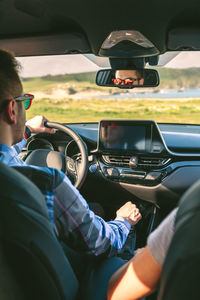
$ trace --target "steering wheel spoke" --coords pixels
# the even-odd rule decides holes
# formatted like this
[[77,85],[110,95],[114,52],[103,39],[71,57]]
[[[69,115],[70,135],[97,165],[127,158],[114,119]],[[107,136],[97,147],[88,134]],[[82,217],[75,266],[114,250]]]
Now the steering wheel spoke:
[[76,161],[70,157],[67,156],[66,159],[66,169],[65,173],[68,177],[72,183],[73,184],[75,184],[78,179],[78,175]]
[[66,158],[66,167],[67,171],[74,173],[76,173],[76,161],[72,158],[68,156]]

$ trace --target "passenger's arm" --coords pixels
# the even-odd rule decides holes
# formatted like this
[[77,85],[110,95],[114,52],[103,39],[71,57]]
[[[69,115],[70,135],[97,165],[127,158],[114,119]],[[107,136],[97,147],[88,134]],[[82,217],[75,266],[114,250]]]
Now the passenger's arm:
[[132,299],[132,300],[141,298],[151,293],[155,289],[158,282],[161,274],[162,268],[166,255],[169,246],[174,232],[174,223],[176,215],[177,209],[174,209],[169,215],[149,237],[146,246],[143,251],[140,250],[138,254],[131,260],[127,264],[123,266],[115,273],[114,273],[109,282],[107,295],[109,300],[127,300]]
[[149,247],[145,247],[140,253],[129,262],[120,268],[111,278],[109,282],[108,291],[108,300],[132,300],[139,299],[149,294],[154,291],[159,280],[161,274],[162,268],[156,261],[153,257],[148,248]]
[[103,253],[107,252],[107,254],[111,256],[117,253],[123,246],[125,242],[131,226],[127,220],[122,217],[111,222],[106,222],[101,218],[97,216],[90,210],[86,201],[74,187],[65,175],[62,182],[55,188],[54,214],[56,229],[59,237],[74,248],[97,256]]

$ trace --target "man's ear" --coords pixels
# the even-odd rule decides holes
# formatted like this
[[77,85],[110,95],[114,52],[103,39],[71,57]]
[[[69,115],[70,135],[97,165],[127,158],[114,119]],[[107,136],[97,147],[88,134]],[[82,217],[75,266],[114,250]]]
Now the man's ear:
[[17,104],[15,100],[13,99],[11,100],[10,100],[7,106],[6,112],[7,114],[8,121],[12,124],[16,124],[17,120]]

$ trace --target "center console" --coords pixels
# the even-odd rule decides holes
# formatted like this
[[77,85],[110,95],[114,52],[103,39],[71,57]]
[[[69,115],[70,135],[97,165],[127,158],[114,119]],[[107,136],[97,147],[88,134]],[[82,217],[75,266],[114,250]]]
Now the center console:
[[134,183],[156,184],[165,174],[164,167],[169,164],[171,160],[171,156],[166,146],[156,122],[152,121],[118,120],[102,120],[99,124],[98,144],[98,148],[97,150],[101,158],[99,161],[102,172],[103,175],[112,180],[121,182]]

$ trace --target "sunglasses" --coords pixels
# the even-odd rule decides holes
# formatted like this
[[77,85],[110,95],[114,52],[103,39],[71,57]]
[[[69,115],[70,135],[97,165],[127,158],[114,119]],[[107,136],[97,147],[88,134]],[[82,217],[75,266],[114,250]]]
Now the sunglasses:
[[34,95],[30,94],[25,94],[22,96],[13,98],[14,100],[18,102],[20,101],[24,101],[24,104],[25,110],[28,110],[31,106],[33,98],[34,100]]
[[116,85],[134,85],[134,82],[136,81],[140,82],[138,81],[142,78],[132,79],[127,79],[123,80],[118,78],[114,78],[116,79],[112,79],[112,80],[115,86]]

